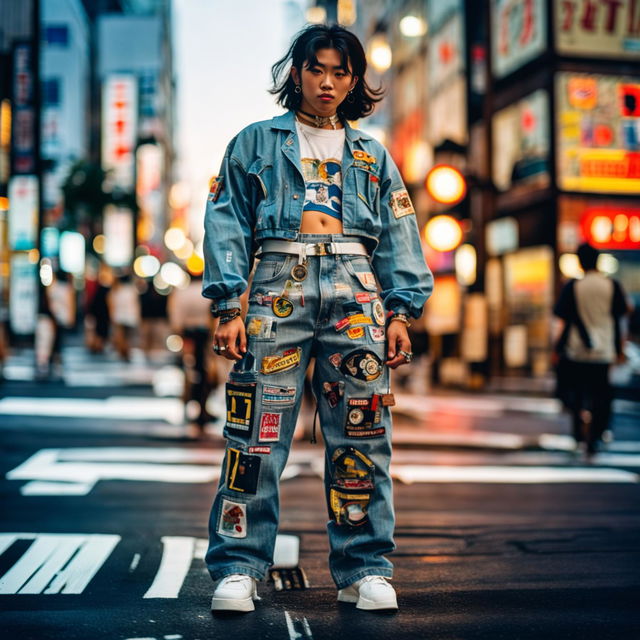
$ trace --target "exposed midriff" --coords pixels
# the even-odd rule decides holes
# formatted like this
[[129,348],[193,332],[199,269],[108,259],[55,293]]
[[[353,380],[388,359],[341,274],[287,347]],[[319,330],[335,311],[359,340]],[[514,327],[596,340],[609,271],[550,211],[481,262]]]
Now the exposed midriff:
[[342,221],[327,214],[319,211],[310,210],[303,212],[300,228],[300,233],[317,233],[339,234],[343,232],[343,228]]

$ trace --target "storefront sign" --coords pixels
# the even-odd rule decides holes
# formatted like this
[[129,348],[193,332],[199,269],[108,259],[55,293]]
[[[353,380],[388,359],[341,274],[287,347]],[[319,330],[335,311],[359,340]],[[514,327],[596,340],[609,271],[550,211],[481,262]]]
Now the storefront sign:
[[9,210],[9,248],[14,251],[21,250],[29,250],[36,247],[38,219],[38,181],[36,176],[30,175],[17,175],[10,179],[8,188]]
[[461,288],[454,274],[435,277],[434,293],[427,302],[427,312],[425,316],[425,327],[431,335],[438,335],[456,333],[460,330],[461,322],[461,307],[462,303]]
[[104,257],[105,261],[109,266],[116,267],[120,267],[129,266],[133,259],[133,212],[127,208],[110,205],[105,207],[103,227],[104,227],[105,245]]
[[546,50],[547,46],[546,27],[546,0],[492,0],[491,11],[492,33],[492,65],[493,75],[498,78],[503,77],[516,70]]
[[518,223],[516,219],[512,217],[505,217],[488,222],[486,226],[486,247],[489,254],[495,256],[504,254],[517,249],[519,237],[518,234]]
[[35,330],[38,302],[37,264],[31,262],[27,253],[17,253],[11,257],[10,270],[9,313],[9,320],[11,329],[15,334],[24,335],[33,334]]
[[625,249],[640,249],[640,208],[626,209],[619,207],[610,207],[594,206],[586,211],[582,217],[581,224],[582,235],[585,240],[597,248],[614,250]]
[[15,44],[13,52],[14,67],[13,74],[12,136],[11,141],[13,146],[12,163],[12,174],[33,174],[36,170],[36,114],[34,84],[34,65],[33,46],[29,41]]
[[575,191],[616,193],[640,193],[640,78],[583,74],[561,72],[556,75],[557,117],[557,166],[559,187],[564,190]]
[[555,39],[557,51],[563,54],[593,57],[607,57],[640,59],[640,0],[557,0],[553,3],[555,18]]
[[114,186],[131,193],[134,189],[134,178],[135,166],[134,151],[137,133],[137,117],[138,113],[137,92],[137,83],[134,75],[111,75],[103,84],[102,119],[102,168],[112,172],[112,178]]
[[496,113],[493,118],[493,181],[499,190],[504,191],[517,186],[532,190],[546,187],[549,183],[550,128],[549,123],[549,101],[547,91],[540,89],[523,99]]

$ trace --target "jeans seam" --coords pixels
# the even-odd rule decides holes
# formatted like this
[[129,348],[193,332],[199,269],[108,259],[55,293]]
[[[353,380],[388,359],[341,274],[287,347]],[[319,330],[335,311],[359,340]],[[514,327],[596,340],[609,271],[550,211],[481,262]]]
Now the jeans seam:
[[262,580],[266,573],[266,569],[262,571],[253,567],[245,565],[229,565],[220,567],[217,569],[208,568],[210,574],[213,580],[217,580],[233,574],[238,574],[249,575],[258,580]]

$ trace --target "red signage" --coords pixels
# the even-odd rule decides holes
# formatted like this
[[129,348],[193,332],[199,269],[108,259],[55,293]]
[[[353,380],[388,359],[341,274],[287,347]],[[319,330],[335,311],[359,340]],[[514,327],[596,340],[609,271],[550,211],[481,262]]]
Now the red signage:
[[608,207],[595,207],[586,211],[581,220],[581,228],[584,239],[592,245],[600,249],[640,249],[640,209],[631,209]]

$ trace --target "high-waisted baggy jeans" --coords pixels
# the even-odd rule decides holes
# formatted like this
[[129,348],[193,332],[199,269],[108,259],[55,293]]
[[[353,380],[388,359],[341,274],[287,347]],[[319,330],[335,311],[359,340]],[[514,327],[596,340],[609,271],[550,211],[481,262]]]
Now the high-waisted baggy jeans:
[[[393,540],[394,521],[392,482],[389,473],[391,450],[391,424],[388,368],[383,364],[386,357],[384,314],[368,256],[347,255],[308,256],[306,277],[299,282],[298,255],[266,252],[258,264],[252,284],[246,321],[248,352],[232,369],[226,388],[227,413],[225,430],[227,446],[218,489],[209,518],[210,542],[205,561],[213,580],[234,573],[243,573],[261,580],[272,562],[279,515],[279,480],[287,460],[301,400],[305,373],[311,357],[316,358],[312,383],[325,445],[325,497],[329,514],[330,572],[339,589],[367,575],[392,576],[392,563],[384,556],[395,548]],[[355,241],[359,239],[342,235],[301,234],[297,241],[308,243]]]

